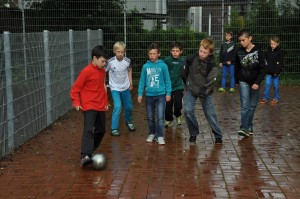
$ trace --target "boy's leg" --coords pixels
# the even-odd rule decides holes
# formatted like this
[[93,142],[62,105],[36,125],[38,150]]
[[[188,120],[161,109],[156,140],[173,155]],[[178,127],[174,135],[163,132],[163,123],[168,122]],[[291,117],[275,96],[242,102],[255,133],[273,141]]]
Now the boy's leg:
[[202,105],[205,116],[208,121],[209,124],[216,139],[222,139],[223,135],[222,136],[222,132],[219,126],[219,122],[218,121],[216,112],[214,106],[214,105],[211,94],[210,96],[209,94],[206,98],[202,99],[200,97]]
[[133,107],[131,95],[129,88],[128,90],[121,92],[120,93],[122,101],[124,105],[124,113],[125,121],[126,123],[130,122],[130,124],[133,120],[132,115],[132,111]]
[[168,102],[166,102],[165,113],[165,120],[168,121],[173,121],[173,107],[174,99],[175,95],[173,91],[171,94],[171,100]]
[[156,101],[157,115],[156,129],[157,137],[164,137],[164,125],[165,111],[166,101],[166,97],[165,95],[161,95],[156,97],[157,99]]
[[94,136],[93,132],[94,130],[94,126],[97,116],[97,111],[93,110],[83,111],[84,117],[84,128],[82,136],[81,147],[81,158],[85,158],[83,157],[88,156],[91,158],[94,148]]
[[249,103],[250,103],[249,107],[248,122],[247,121],[248,125],[248,131],[249,129],[253,130],[253,121],[255,112],[259,99],[259,90],[260,89],[256,90],[251,89],[250,92],[250,99]]
[[151,96],[152,97],[146,96],[145,103],[146,101],[146,106],[147,120],[149,132],[149,136],[151,134],[155,135],[156,134],[156,130],[155,113],[155,97]]
[[112,120],[111,129],[113,130],[117,130],[119,126],[119,121],[122,108],[121,102],[120,93],[119,91],[112,90],[111,92],[113,100],[114,106],[112,114]]
[[174,113],[175,117],[178,117],[182,115],[182,105],[183,93],[183,89],[178,90],[174,91],[173,97],[174,99]]
[[98,111],[98,113],[95,121],[94,138],[94,150],[93,148],[94,152],[100,144],[104,136],[106,130],[105,127],[106,120],[105,111]]
[[280,97],[279,94],[279,81],[280,77],[279,76],[275,76],[273,77],[274,91],[274,99],[278,101]]
[[249,84],[245,82],[241,81],[239,82],[240,86],[239,87],[240,91],[240,95],[241,113],[241,129],[239,130],[248,131],[249,119],[250,100],[250,92],[251,88]]
[[197,136],[199,133],[199,128],[198,124],[197,119],[194,112],[195,112],[195,102],[197,98],[195,97],[187,90],[187,91],[184,98],[184,114],[189,132],[190,134],[190,136]]
[[230,78],[230,88],[234,88],[235,86],[235,79],[234,70],[234,66],[232,63],[230,66],[229,64]]
[[222,74],[221,87],[225,89],[226,87],[226,83],[228,71],[228,66],[223,64],[222,67]]
[[270,75],[266,75],[266,83],[264,92],[264,96],[263,99],[265,99],[267,101],[271,100],[270,99],[270,88],[272,84],[272,77]]

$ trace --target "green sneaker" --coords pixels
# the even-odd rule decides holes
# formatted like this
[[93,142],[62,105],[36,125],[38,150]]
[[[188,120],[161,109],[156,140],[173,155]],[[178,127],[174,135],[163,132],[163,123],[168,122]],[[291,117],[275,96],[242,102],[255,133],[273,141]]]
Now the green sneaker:
[[231,93],[235,92],[235,89],[234,88],[230,88],[229,92]]
[[165,127],[167,128],[172,126],[173,124],[173,122],[171,121],[165,121]]
[[176,118],[177,122],[177,126],[178,124],[180,126],[182,123],[182,115]]
[[116,130],[112,130],[111,133],[112,136],[120,136],[120,135],[119,131],[115,129]]
[[221,87],[221,88],[218,89],[218,92],[225,92],[226,90],[225,89]]

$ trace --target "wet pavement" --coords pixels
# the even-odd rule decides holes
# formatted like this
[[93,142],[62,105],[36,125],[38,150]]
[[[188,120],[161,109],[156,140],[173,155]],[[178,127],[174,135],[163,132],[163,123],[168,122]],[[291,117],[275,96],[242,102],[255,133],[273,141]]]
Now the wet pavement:
[[54,124],[26,143],[11,155],[6,157],[0,161],[0,198],[14,198],[18,199],[27,198],[86,198],[151,199],[157,198],[168,199],[178,198],[195,199],[228,198],[287,198],[296,199],[300,198],[300,140],[299,136],[300,128],[299,122],[300,114],[300,96],[299,87],[282,87],[280,92],[282,97],[279,104],[275,105],[267,104],[258,106],[255,117],[254,126],[254,136],[242,140],[236,133],[240,123],[240,109],[238,93],[217,93],[213,94],[220,124],[224,134],[223,145],[214,145],[214,139],[200,106],[197,106],[197,115],[201,128],[201,132],[197,139],[196,145],[190,145],[188,141],[189,136],[184,119],[181,127],[174,126],[165,130],[166,145],[160,146],[156,143],[146,143],[147,129],[145,106],[136,103],[136,95],[133,96],[134,106],[134,120],[137,128],[137,132],[128,132],[122,115],[120,124],[121,136],[113,138],[110,134],[110,123],[111,109],[107,115],[107,132],[102,143],[96,152],[105,154],[108,159],[107,167],[101,171],[89,169],[83,169],[79,167],[80,144],[82,129],[82,113],[73,111],[58,120]]

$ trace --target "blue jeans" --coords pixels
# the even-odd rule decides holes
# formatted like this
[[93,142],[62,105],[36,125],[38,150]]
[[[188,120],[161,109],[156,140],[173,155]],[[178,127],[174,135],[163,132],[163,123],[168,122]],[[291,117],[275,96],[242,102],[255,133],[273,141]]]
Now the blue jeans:
[[[193,96],[190,92],[190,91],[187,90],[184,99],[184,114],[187,124],[188,129],[191,136],[194,136],[199,134],[199,128],[196,116],[195,115],[195,103],[198,97]],[[204,113],[205,116],[208,121],[209,124],[216,139],[217,138],[222,138],[222,132],[219,126],[216,113],[214,106],[213,100],[211,95],[208,95],[208,96],[204,98],[200,98],[200,99]]]
[[251,89],[252,85],[242,81],[241,80],[239,84],[240,86],[240,93],[241,113],[241,129],[247,131],[250,129],[253,129],[253,121],[255,110],[257,106],[259,99],[259,89],[255,90]]
[[124,114],[125,120],[128,124],[128,122],[132,122],[132,110],[133,108],[131,94],[129,88],[128,90],[122,91],[118,91],[112,90],[111,92],[113,100],[114,106],[114,108],[112,114],[112,120],[111,129],[113,130],[118,129],[120,116],[122,109],[122,102],[124,106]]
[[270,100],[270,89],[273,83],[274,87],[274,99],[279,100],[279,76],[276,76],[266,75],[266,84],[264,92],[264,99],[268,101]]
[[234,88],[235,84],[234,69],[234,65],[232,64],[228,65],[224,65],[223,63],[222,68],[222,77],[221,84],[222,88],[226,88],[227,75],[229,74],[230,76],[230,88]]
[[165,108],[166,102],[165,97],[167,96],[163,95],[158,95],[160,96],[146,96],[146,105],[147,119],[149,131],[149,135],[152,134],[156,135],[154,136],[157,137],[163,137],[164,135],[164,126]]

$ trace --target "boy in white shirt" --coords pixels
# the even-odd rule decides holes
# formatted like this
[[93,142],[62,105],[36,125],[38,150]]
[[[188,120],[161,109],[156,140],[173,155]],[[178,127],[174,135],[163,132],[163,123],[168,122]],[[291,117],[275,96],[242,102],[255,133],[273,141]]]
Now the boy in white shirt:
[[109,59],[107,65],[106,70],[109,74],[109,84],[111,91],[114,107],[112,115],[111,132],[111,136],[120,136],[119,126],[119,122],[120,116],[122,109],[122,104],[123,102],[125,120],[129,131],[135,131],[136,129],[132,121],[132,110],[133,108],[131,95],[130,91],[133,87],[132,82],[132,69],[130,65],[131,61],[129,58],[125,57],[126,45],[122,42],[116,42],[113,47],[113,49],[115,56]]

